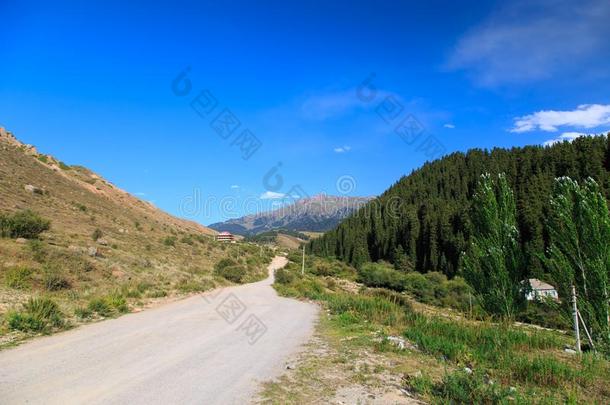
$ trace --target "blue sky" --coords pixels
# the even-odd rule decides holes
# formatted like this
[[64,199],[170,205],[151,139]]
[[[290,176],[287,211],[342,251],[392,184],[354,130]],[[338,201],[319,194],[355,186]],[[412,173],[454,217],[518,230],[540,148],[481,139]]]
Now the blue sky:
[[[303,194],[377,195],[427,160],[458,150],[537,144],[610,130],[610,23],[610,5],[607,1],[465,2],[404,2],[376,1],[240,2],[98,2],[0,2],[3,27],[0,37],[0,123],[22,140],[71,164],[83,164],[121,187],[167,211],[206,224],[270,207],[283,199]],[[240,125],[218,126],[228,116]],[[253,135],[261,146],[254,151],[250,142]],[[203,100],[216,101],[203,109]],[[191,107],[195,99],[201,115]],[[188,74],[176,80],[187,68]]]

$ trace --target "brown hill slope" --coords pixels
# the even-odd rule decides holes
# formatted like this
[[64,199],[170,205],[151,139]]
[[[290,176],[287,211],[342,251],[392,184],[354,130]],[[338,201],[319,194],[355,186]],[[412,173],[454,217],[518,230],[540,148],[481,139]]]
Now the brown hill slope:
[[0,214],[9,214],[25,210],[32,210],[51,221],[51,229],[41,235],[41,241],[0,239],[0,334],[14,334],[6,312],[19,309],[31,297],[47,296],[59,303],[64,316],[72,323],[80,322],[75,316],[75,311],[95,320],[96,314],[87,314],[87,307],[98,298],[112,303],[111,296],[133,308],[143,306],[155,298],[205,290],[227,281],[213,274],[214,265],[224,258],[231,258],[246,271],[243,282],[263,276],[269,252],[258,247],[244,244],[228,245],[217,243],[212,236],[215,232],[196,223],[176,218],[118,188],[86,168],[66,165],[51,156],[38,153],[34,147],[22,144],[8,132],[0,127]]
[[[26,207],[53,217],[56,232],[91,233],[93,224],[88,221],[93,215],[101,221],[100,225],[107,225],[107,231],[117,237],[120,229],[127,231],[138,221],[141,226],[150,226],[171,227],[177,231],[194,232],[211,235],[216,232],[195,223],[173,217],[166,213],[118,188],[98,175],[81,166],[68,166],[49,155],[39,154],[33,146],[22,144],[8,132],[0,127],[0,209],[11,210]],[[44,192],[36,193],[25,189],[29,185]]]

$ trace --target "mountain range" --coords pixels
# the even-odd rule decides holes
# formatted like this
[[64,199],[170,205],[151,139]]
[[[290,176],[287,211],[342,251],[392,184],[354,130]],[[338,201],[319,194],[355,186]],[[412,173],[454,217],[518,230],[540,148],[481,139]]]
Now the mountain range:
[[240,235],[249,236],[276,229],[282,229],[290,231],[324,232],[334,228],[337,224],[370,201],[372,197],[331,196],[323,194],[301,199],[291,204],[287,204],[272,211],[254,214],[209,225],[209,228],[220,232],[225,231]]

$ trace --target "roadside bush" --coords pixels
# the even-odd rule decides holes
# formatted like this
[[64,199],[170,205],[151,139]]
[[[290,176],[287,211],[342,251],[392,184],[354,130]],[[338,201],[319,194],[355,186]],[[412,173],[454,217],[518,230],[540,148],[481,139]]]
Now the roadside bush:
[[282,268],[275,270],[275,281],[280,284],[284,284],[285,285],[290,284],[294,281],[295,277],[293,273],[283,268]]
[[318,262],[311,268],[310,272],[318,276],[338,276],[342,269],[336,265],[330,263],[322,262]]
[[240,283],[246,274],[246,270],[243,266],[239,265],[223,267],[220,270],[216,271],[217,274],[230,281],[236,283]]
[[182,293],[188,294],[189,293],[196,293],[205,291],[209,290],[213,288],[213,283],[207,280],[203,281],[192,280],[186,279],[182,279],[177,283],[176,288],[178,290]]
[[88,311],[94,312],[103,317],[108,317],[112,315],[113,311],[109,304],[102,298],[93,298],[89,303],[87,307]]
[[125,298],[120,294],[115,292],[105,298],[105,299],[109,306],[119,313],[125,313],[129,311],[129,309]]
[[58,306],[54,301],[48,298],[31,298],[23,306],[22,311],[10,311],[7,315],[7,320],[9,328],[16,330],[27,332],[42,332],[47,333],[53,328],[64,326],[63,315]]
[[114,315],[117,313],[125,313],[129,311],[126,300],[120,293],[116,292],[104,297],[93,298],[89,303],[87,307],[87,310],[94,312],[101,316],[105,317],[109,317]]
[[404,319],[404,310],[399,306],[382,297],[354,295],[347,293],[339,293],[328,295],[326,299],[330,310],[333,314],[340,315],[344,313],[350,313],[360,319],[389,326],[393,326],[401,324]]
[[163,298],[167,296],[168,295],[166,291],[162,289],[157,289],[150,291],[147,293],[147,297],[150,298]]
[[41,216],[34,212],[29,210],[25,210],[10,214],[0,214],[0,237],[33,239],[38,237],[41,233],[50,229],[50,221],[41,217]]
[[217,273],[221,272],[224,268],[237,265],[238,264],[235,260],[228,258],[223,258],[215,264],[214,269],[215,272]]
[[75,316],[81,319],[87,319],[91,317],[93,313],[89,308],[85,307],[77,307],[74,311]]
[[27,267],[21,266],[6,269],[4,273],[4,283],[7,287],[15,289],[28,289],[31,285],[31,281],[32,269]]
[[373,287],[386,288],[397,291],[403,291],[405,287],[405,276],[401,273],[386,265],[378,263],[365,263],[358,272],[358,280],[369,287]]

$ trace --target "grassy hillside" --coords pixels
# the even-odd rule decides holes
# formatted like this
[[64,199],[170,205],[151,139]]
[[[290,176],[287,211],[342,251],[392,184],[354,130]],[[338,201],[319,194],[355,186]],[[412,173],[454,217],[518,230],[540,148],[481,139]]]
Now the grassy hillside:
[[0,239],[0,316],[3,320],[0,331],[8,342],[23,337],[24,331],[32,333],[57,329],[53,326],[29,327],[27,323],[19,325],[19,314],[31,314],[37,311],[30,298],[49,299],[59,305],[58,310],[64,320],[59,326],[64,327],[146,306],[157,299],[206,290],[228,282],[222,275],[222,269],[215,273],[214,268],[223,258],[233,258],[232,266],[242,267],[244,275],[237,281],[246,281],[263,277],[271,253],[268,249],[248,244],[225,245],[213,241],[214,231],[192,222],[176,218],[123,191],[84,167],[66,165],[51,156],[40,154],[33,147],[22,144],[4,130],[0,130],[0,214],[7,216],[30,210],[51,222],[49,230],[30,240],[6,237]]

